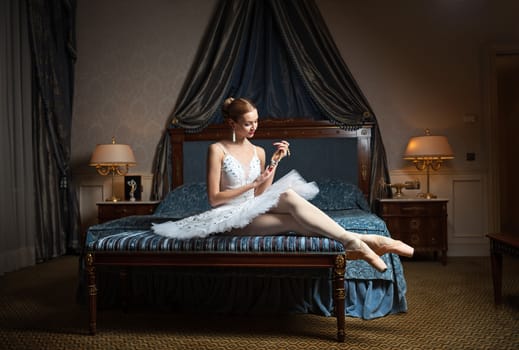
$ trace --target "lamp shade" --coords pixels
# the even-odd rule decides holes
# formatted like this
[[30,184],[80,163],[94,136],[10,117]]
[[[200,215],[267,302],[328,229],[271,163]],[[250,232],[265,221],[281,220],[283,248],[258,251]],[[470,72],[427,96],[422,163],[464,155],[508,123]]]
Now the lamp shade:
[[97,145],[91,157],[90,162],[90,166],[102,166],[121,165],[132,166],[136,165],[136,160],[133,151],[129,145],[112,143],[113,144],[105,144]]
[[408,160],[421,159],[454,159],[454,153],[448,141],[447,137],[443,136],[438,136],[426,135],[424,136],[412,137],[409,141],[404,154],[404,159]]

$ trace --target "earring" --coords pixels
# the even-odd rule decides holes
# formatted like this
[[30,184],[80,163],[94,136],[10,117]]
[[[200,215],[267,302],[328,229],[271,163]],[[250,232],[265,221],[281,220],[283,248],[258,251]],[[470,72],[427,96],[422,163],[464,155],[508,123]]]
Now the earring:
[[232,142],[235,143],[236,143],[236,136],[234,128],[233,127],[232,134]]

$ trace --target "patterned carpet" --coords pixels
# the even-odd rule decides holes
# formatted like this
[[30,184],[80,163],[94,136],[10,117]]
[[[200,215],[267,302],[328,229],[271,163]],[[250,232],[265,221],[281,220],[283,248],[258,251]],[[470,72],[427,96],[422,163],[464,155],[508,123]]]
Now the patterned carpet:
[[68,256],[0,277],[0,349],[7,349],[251,349],[495,349],[518,349],[519,343],[519,260],[505,257],[503,283],[504,306],[494,308],[489,258],[450,258],[446,267],[435,261],[403,261],[407,280],[409,312],[369,321],[346,318],[346,344],[335,343],[336,319],[310,315],[282,315],[245,317],[212,315],[182,315],[131,309],[128,314],[117,310],[100,310],[98,317],[98,334],[90,337],[87,332],[88,325],[86,308],[75,303],[77,257]]

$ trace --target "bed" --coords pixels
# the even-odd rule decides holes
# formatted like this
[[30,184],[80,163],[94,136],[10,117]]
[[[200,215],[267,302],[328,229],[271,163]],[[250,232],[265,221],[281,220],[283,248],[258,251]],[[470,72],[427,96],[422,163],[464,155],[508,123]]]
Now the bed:
[[[322,237],[309,237],[290,232],[272,236],[257,236],[235,237],[226,234],[210,236],[204,239],[177,240],[156,235],[150,230],[151,224],[184,217],[209,209],[204,181],[205,151],[208,144],[228,136],[229,130],[227,125],[213,125],[197,133],[189,133],[179,128],[170,129],[171,150],[172,190],[161,202],[153,215],[132,216],[90,227],[86,235],[81,276],[88,300],[90,334],[97,333],[97,304],[108,307],[118,303],[171,309],[176,312],[208,312],[248,314],[290,312],[317,314],[337,318],[337,340],[345,340],[345,316],[370,319],[407,311],[406,284],[401,263],[397,255],[389,254],[382,256],[389,269],[380,273],[363,261],[348,261],[341,243]],[[390,236],[382,219],[371,213],[367,200],[370,180],[370,152],[372,125],[347,130],[325,121],[297,120],[261,121],[254,142],[264,145],[268,151],[272,140],[289,139],[292,150],[301,154],[282,161],[277,171],[281,175],[289,168],[297,168],[307,180],[316,180],[321,192],[311,201],[349,231]]]

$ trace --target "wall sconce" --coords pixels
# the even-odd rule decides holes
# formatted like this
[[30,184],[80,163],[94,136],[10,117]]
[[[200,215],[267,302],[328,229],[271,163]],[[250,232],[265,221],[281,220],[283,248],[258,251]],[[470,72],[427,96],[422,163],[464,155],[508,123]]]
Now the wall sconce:
[[129,145],[121,144],[116,144],[114,136],[111,144],[105,144],[97,145],[90,159],[90,166],[94,166],[100,175],[105,176],[111,173],[112,179],[112,197],[105,200],[116,202],[119,200],[114,194],[114,176],[117,175],[122,176],[128,173],[129,167],[136,165],[135,155]]
[[445,136],[434,136],[430,135],[430,129],[425,129],[425,136],[412,137],[409,141],[404,154],[404,159],[412,161],[418,170],[422,171],[426,169],[427,175],[427,192],[421,195],[419,196],[429,199],[438,197],[430,192],[430,182],[429,178],[431,169],[436,171],[440,169],[443,160],[454,159],[453,151]]

